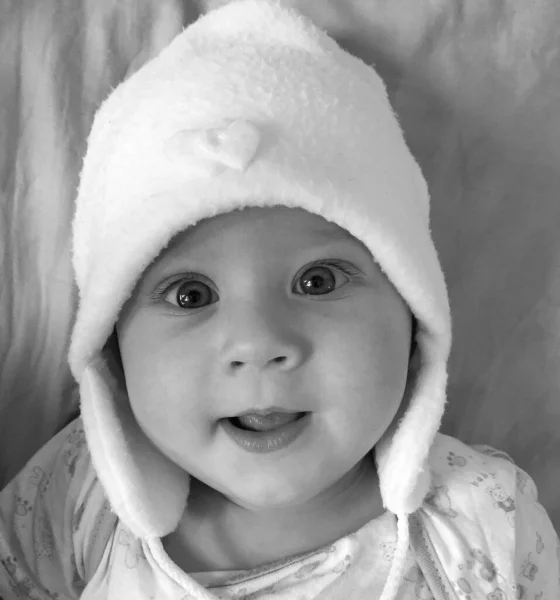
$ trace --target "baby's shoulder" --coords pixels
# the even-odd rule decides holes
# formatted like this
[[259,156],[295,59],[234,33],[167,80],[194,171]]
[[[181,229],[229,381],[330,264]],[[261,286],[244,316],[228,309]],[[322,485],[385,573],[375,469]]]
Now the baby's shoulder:
[[536,499],[537,494],[534,482],[523,470],[518,467],[507,453],[486,445],[468,445],[450,436],[438,434],[430,452],[429,462],[432,476],[432,488],[424,503],[449,517],[454,517],[461,513],[479,517],[492,514],[497,511],[496,515],[509,521],[513,519],[516,495],[522,494]]
[[551,598],[560,598],[558,560],[560,548],[555,530],[545,510],[538,500],[537,488],[532,478],[514,463],[508,454],[486,445],[470,446],[454,438],[439,433],[431,450],[429,460],[432,478],[432,486],[421,507],[410,519],[413,525],[411,541],[417,550],[418,561],[425,561],[425,572],[437,571],[446,575],[441,581],[447,580],[455,595],[477,598],[509,598],[508,591],[513,589],[517,597]]

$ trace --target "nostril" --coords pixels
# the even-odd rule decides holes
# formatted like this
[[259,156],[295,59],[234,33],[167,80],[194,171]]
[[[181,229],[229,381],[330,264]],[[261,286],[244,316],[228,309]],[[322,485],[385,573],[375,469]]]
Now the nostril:
[[[284,356],[280,356],[274,358],[270,360],[270,363],[278,364],[282,364],[286,362],[288,357]],[[239,361],[235,360],[236,361],[231,361],[230,364],[232,368],[238,368],[244,365],[245,364],[243,361]]]

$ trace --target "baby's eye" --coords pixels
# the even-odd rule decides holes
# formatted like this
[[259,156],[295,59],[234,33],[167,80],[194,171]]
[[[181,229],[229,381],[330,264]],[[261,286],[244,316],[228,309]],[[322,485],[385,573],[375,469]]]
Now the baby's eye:
[[208,285],[201,281],[197,280],[184,280],[177,284],[169,291],[165,297],[166,301],[183,309],[195,309],[203,307],[211,303],[214,292]]
[[328,294],[336,288],[341,286],[337,286],[337,275],[341,278],[341,272],[345,274],[347,282],[353,276],[358,274],[359,272],[347,266],[337,265],[332,265],[326,263],[315,265],[308,269],[298,278],[298,282],[303,294],[315,296]]

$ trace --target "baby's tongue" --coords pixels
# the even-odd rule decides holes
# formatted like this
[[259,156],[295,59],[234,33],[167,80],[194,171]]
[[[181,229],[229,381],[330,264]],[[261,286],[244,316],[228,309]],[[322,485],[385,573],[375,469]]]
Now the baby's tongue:
[[300,413],[283,413],[277,412],[265,415],[249,414],[238,417],[239,421],[243,427],[257,431],[268,431],[276,428],[296,420]]

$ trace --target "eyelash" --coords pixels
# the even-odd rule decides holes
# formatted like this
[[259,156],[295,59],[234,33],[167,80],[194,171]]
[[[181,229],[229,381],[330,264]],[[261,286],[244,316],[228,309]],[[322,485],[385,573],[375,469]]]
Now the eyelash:
[[[157,301],[162,300],[175,287],[180,284],[190,281],[194,281],[204,279],[201,275],[193,273],[192,275],[188,274],[179,275],[169,280],[164,282],[157,287],[152,294],[152,298]],[[335,260],[321,261],[317,263],[313,263],[305,268],[301,274],[312,268],[321,266],[334,268],[351,278],[358,278],[363,275],[359,270],[341,261]],[[301,294],[307,296],[311,295]]]

